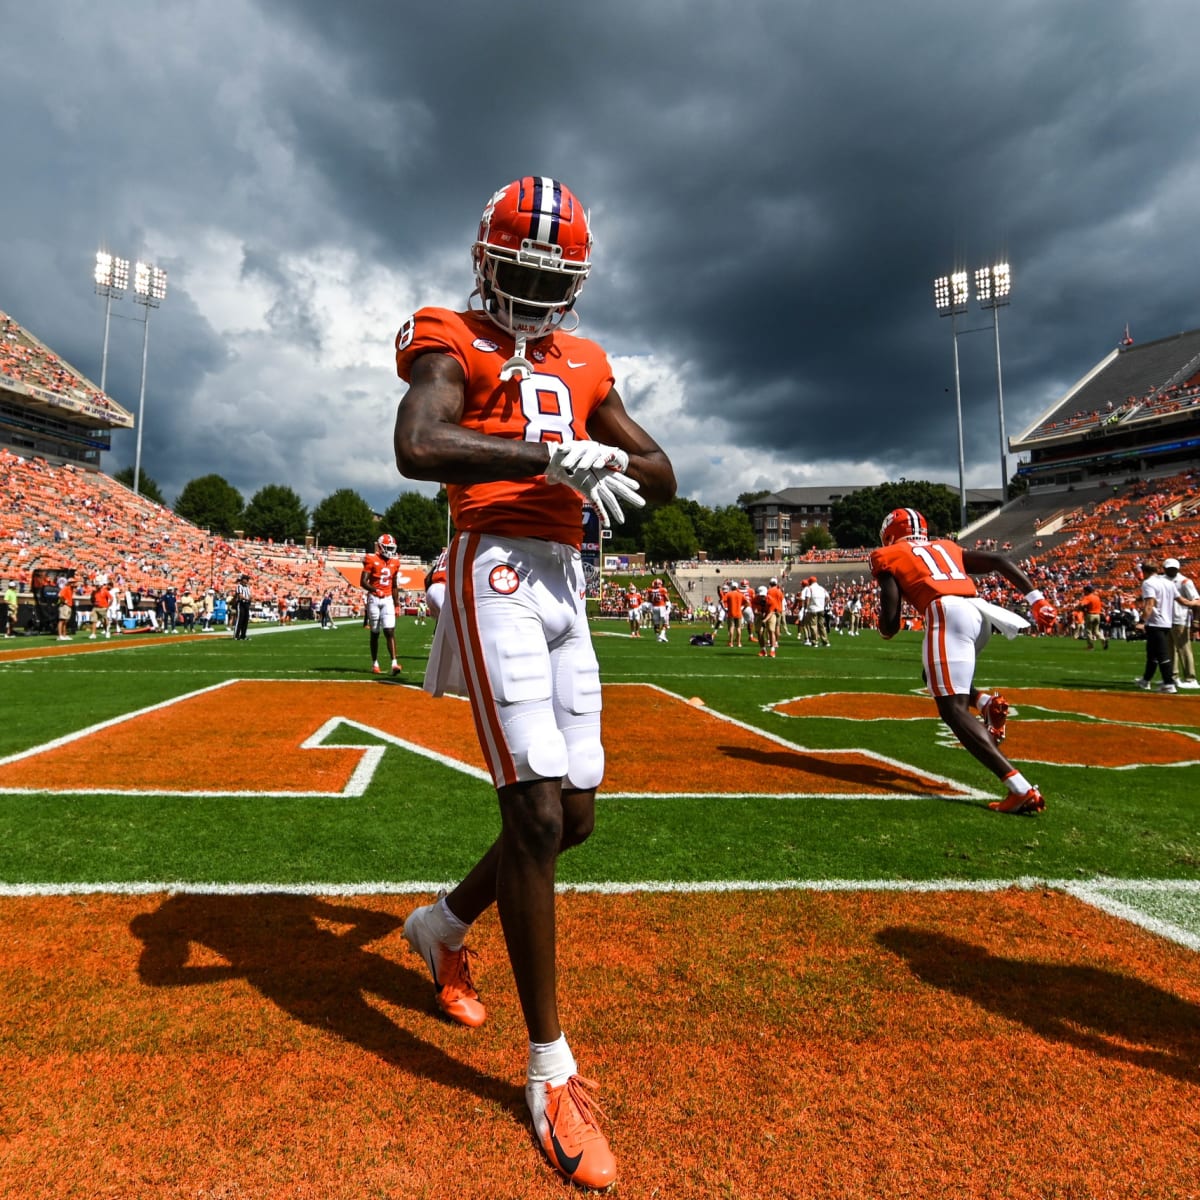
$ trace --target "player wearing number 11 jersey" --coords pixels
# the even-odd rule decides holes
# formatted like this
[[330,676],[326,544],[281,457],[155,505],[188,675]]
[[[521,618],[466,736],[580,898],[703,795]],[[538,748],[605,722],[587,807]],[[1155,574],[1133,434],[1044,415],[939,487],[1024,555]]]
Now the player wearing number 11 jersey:
[[[1009,794],[988,807],[1006,813],[1036,813],[1045,807],[1041,794],[1001,752],[998,745],[1004,736],[1008,705],[1001,695],[983,693],[973,684],[977,655],[989,639],[993,625],[1002,626],[1009,637],[1029,623],[981,600],[971,576],[998,573],[1024,593],[1039,627],[1052,629],[1057,614],[1023,571],[1004,556],[991,552],[965,550],[951,539],[929,539],[926,519],[914,509],[902,508],[887,514],[881,529],[882,547],[871,552],[870,567],[880,589],[879,631],[888,640],[900,629],[902,601],[910,604],[924,618],[923,674],[943,721],[977,760],[1005,783]],[[980,712],[982,723],[971,716],[972,706]]]
[[574,304],[590,268],[591,236],[586,212],[570,190],[549,177],[527,176],[499,189],[485,208],[472,252],[478,304],[463,312],[424,307],[402,325],[396,339],[397,371],[410,385],[397,411],[394,452],[402,475],[445,484],[457,533],[448,549],[445,597],[423,685],[435,695],[454,690],[469,695],[480,744],[498,792],[501,831],[493,845],[450,893],[412,912],[403,934],[432,972],[438,1006],[454,1021],[477,1027],[487,1016],[470,974],[464,940],[471,924],[496,903],[529,1037],[526,1097],[537,1142],[555,1169],[578,1185],[602,1190],[616,1179],[616,1164],[559,1021],[556,984],[555,875],[557,856],[590,836],[604,767],[599,670],[587,623],[581,556],[583,499],[592,503],[603,523],[624,521],[624,506],[669,502],[676,490],[673,469],[659,445],[627,414],[601,347],[572,333]]

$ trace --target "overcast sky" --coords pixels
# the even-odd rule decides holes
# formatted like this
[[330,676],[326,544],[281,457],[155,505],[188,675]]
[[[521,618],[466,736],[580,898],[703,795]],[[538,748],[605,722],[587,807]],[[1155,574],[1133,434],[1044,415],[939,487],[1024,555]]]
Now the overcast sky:
[[[264,483],[289,483],[310,506],[339,487],[354,487],[379,509],[410,488],[394,469],[389,435],[403,386],[394,374],[393,334],[406,316],[425,303],[461,307],[473,284],[468,253],[484,203],[497,187],[524,174],[554,175],[592,211],[594,267],[578,307],[583,331],[608,349],[626,405],[673,457],[682,494],[717,507],[750,490],[900,479],[958,480],[952,325],[933,310],[932,278],[956,267],[1011,260],[1013,303],[999,312],[1006,424],[1014,437],[1121,340],[1127,322],[1138,343],[1199,327],[1200,5],[1191,0],[845,0],[535,2],[414,4],[399,0],[215,0],[187,3],[0,0],[5,179],[0,194],[0,307],[99,382],[105,306],[90,283],[97,248],[166,268],[170,293],[151,317],[142,464],[172,502],[189,478],[217,471],[249,497]],[[1000,442],[992,316],[974,306],[959,322],[967,486],[1000,486]],[[144,311],[129,296],[113,305],[107,390],[137,413]],[[134,434],[119,433],[105,468],[133,464]]]

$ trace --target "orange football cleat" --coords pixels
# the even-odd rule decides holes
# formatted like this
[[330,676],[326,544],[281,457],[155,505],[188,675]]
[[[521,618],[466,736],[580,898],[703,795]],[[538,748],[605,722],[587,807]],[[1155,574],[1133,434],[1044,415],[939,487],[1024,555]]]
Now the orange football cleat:
[[1009,711],[1009,704],[1001,694],[997,693],[991,699],[981,714],[989,734],[997,744],[1004,740],[1006,733],[1006,722]]
[[990,802],[988,806],[990,810],[1010,814],[1033,814],[1043,811],[1045,807],[1044,799],[1037,787],[1031,787],[1028,791],[1021,793],[1011,793],[1002,800]]
[[405,921],[403,935],[412,949],[422,957],[430,968],[435,989],[435,999],[439,1008],[454,1021],[472,1028],[482,1025],[486,1018],[486,1011],[473,984],[469,960],[473,953],[464,946],[454,951],[436,938],[428,924],[428,916],[433,904],[416,908]]
[[596,1190],[606,1189],[616,1181],[616,1163],[608,1143],[593,1114],[593,1106],[586,1089],[596,1089],[593,1083],[573,1074],[566,1083],[554,1088],[547,1083],[528,1083],[526,1092],[536,1139],[553,1167],[568,1180],[576,1185]]

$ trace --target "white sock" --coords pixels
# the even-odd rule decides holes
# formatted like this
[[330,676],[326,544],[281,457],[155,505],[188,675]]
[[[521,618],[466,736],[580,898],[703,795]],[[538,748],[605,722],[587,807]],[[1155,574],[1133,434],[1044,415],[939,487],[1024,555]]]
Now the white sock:
[[528,1082],[534,1084],[547,1083],[552,1087],[559,1087],[566,1083],[577,1071],[577,1066],[564,1034],[560,1034],[559,1038],[551,1043],[542,1044],[529,1042]]
[[986,707],[990,703],[992,696],[986,693],[980,693],[977,700],[976,706],[977,710],[982,714],[986,711]]
[[469,927],[449,909],[445,896],[440,896],[428,915],[437,939],[452,950],[461,949]]
[[1033,787],[1020,771],[1014,771],[1013,773],[1005,777],[1004,781],[1011,794],[1022,794],[1029,791]]

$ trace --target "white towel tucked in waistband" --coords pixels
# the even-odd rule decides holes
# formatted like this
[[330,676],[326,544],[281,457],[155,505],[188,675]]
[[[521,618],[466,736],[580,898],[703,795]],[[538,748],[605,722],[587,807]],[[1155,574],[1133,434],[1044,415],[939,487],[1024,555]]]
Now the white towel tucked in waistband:
[[969,597],[970,602],[978,608],[995,629],[1008,639],[1013,639],[1021,632],[1030,627],[1030,621],[1002,607],[993,604],[979,597]]

